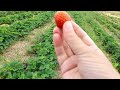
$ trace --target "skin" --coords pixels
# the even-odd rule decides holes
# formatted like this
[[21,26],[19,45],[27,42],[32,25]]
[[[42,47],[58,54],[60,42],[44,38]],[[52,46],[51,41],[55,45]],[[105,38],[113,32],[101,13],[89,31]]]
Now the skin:
[[59,65],[61,70],[61,74],[63,79],[120,79],[120,75],[119,74],[115,69],[110,62],[106,57],[104,54],[97,46],[93,41],[82,28],[81,28],[73,21],[68,21],[64,23],[62,31],[60,28],[56,27],[54,28],[53,33],[53,41],[56,54]]

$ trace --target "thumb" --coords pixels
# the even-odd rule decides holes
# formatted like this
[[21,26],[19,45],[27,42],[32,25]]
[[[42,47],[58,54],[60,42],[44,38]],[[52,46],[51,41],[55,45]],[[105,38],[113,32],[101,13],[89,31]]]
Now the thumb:
[[63,26],[63,35],[66,42],[67,42],[74,54],[79,54],[84,52],[86,50],[84,50],[86,45],[83,43],[83,42],[76,34],[70,21],[66,21]]

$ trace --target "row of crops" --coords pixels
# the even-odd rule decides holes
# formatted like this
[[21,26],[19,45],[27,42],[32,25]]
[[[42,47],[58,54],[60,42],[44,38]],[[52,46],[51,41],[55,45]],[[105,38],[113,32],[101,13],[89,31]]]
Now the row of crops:
[[[50,12],[41,12],[40,14],[38,11],[36,15],[36,13],[26,12],[15,15],[12,15],[6,16],[7,18],[4,17],[0,17],[0,21],[1,19],[2,18],[2,20],[4,23],[8,23],[11,25],[7,26],[0,26],[0,52],[4,52],[2,51],[9,47],[12,43],[15,43],[13,42],[19,39],[19,38],[24,36],[25,35],[26,35],[31,31],[36,28],[42,25],[52,19],[50,18],[53,16],[53,12],[52,11]],[[11,18],[13,19],[10,19]]]
[[18,14],[26,12],[31,12],[35,14],[42,12],[43,11],[0,11],[0,17],[5,17],[6,16]]
[[[38,78],[42,79],[49,78],[54,78],[58,77],[57,68],[58,70],[58,65],[55,54],[54,50],[52,37],[53,35],[52,31],[55,26],[54,22],[53,24],[52,22],[51,25],[46,31],[43,35],[39,36],[33,46],[32,45],[30,49],[28,52],[29,54],[33,54],[33,57],[31,57],[25,62],[15,61],[5,64],[0,70],[0,77],[2,78],[21,79],[34,79]],[[116,41],[114,37],[110,36],[106,31],[104,27],[101,27],[101,25],[105,26],[105,27],[119,38],[119,34],[118,37],[116,32],[120,33],[119,22],[112,22],[112,20],[111,18],[107,18],[104,16],[96,12],[83,12],[73,11],[69,11],[69,12],[74,19],[76,23],[80,25],[88,34],[95,42],[98,46],[100,48],[104,51],[111,56],[111,61],[116,69],[119,71],[120,69],[120,47]],[[12,36],[18,35],[19,37],[27,34],[33,29],[43,25],[45,23],[52,20],[53,18],[54,12],[43,12],[35,15],[34,18],[29,18],[22,20],[18,21],[15,25],[14,22],[10,25],[17,26],[18,27],[13,27],[13,29],[11,29],[19,32],[19,34],[15,34],[15,32]],[[7,28],[6,31],[8,31],[9,30]],[[12,26],[9,26],[9,27],[10,28]],[[10,31],[9,33],[13,31]]]
[[0,25],[3,24],[11,24],[16,21],[24,20],[24,19],[33,17],[33,16],[38,14],[39,13],[43,13],[39,11],[40,12],[33,12],[29,11],[27,12],[23,12],[11,15],[3,16],[5,17],[0,17]]
[[48,79],[52,78],[56,78],[58,75],[56,71],[57,71],[57,67],[58,65],[55,54],[52,41],[52,31],[55,26],[55,24],[52,24],[50,28],[47,31],[47,32],[42,35],[43,36],[38,37],[38,39],[35,44],[35,45],[32,46],[30,51],[29,52],[30,54],[34,54],[34,57],[29,58],[25,63],[23,63],[19,61],[14,61],[5,65],[0,71],[0,77],[2,78],[21,79],[43,79],[48,78]]
[[0,17],[4,17],[4,16],[17,14],[24,12],[26,11],[0,11]]

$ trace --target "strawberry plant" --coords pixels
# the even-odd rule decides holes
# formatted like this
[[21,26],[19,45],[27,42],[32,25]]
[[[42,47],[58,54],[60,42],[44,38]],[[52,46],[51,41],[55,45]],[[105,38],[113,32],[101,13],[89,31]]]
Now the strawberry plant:
[[[44,24],[52,19],[51,17],[53,14],[53,12],[43,12],[45,13],[40,13],[34,16],[34,18],[30,18],[16,22],[15,22],[9,26],[0,27],[0,36],[1,40],[0,47],[0,52],[4,52],[2,51],[8,47],[8,46],[21,37],[23,37],[23,36],[28,34],[29,32],[38,27]],[[3,39],[5,40],[2,40]]]
[[19,14],[27,11],[0,11],[0,17],[4,17],[9,15],[18,14]]
[[103,16],[96,13],[94,15],[96,20],[98,21],[106,27],[109,29],[107,30],[110,30],[112,32],[120,39],[120,34],[119,29],[120,31],[120,25],[116,24],[117,23],[112,22],[108,19]]
[[[32,57],[27,60],[26,63],[22,63],[18,61],[14,61],[7,64],[3,66],[0,70],[0,76],[1,78],[18,79],[50,79],[56,76],[57,76],[57,72],[56,71],[58,63],[57,62],[54,51],[52,40],[52,33],[53,29],[55,26],[55,24],[53,24],[47,32],[41,36],[39,38],[35,45],[34,45],[30,48],[34,51],[32,52],[36,55],[32,58]],[[42,39],[42,41],[39,40]]]
[[16,21],[26,19],[24,18],[29,18],[33,16],[34,14],[31,12],[25,12],[21,13],[12,15],[9,15],[4,17],[0,17],[0,24],[11,24]]
[[[0,68],[0,77],[4,79],[8,79],[6,78],[13,79],[50,79],[55,77],[58,76],[57,69],[58,69],[58,65],[56,57],[54,50],[53,41],[53,29],[55,26],[55,24],[52,24],[50,28],[42,35],[38,37],[36,42],[35,42],[33,46],[31,46],[29,53],[34,55],[23,62],[17,61],[13,61],[2,66],[4,67]],[[113,64],[115,68],[117,68],[120,73],[120,62],[120,47],[117,43],[115,39],[106,32],[104,27],[101,27],[101,24],[105,24],[103,25],[110,30],[110,31],[115,33],[116,32],[112,30],[116,30],[118,31],[119,27],[118,23],[111,23],[111,21],[103,16],[102,15],[95,12],[86,12],[70,11],[69,14],[74,18],[75,22],[81,26],[95,42],[98,46],[99,48],[103,50],[112,57],[111,59]],[[32,13],[34,13],[34,16],[30,18],[26,18],[26,19],[13,22],[10,26],[0,26],[0,50],[4,50],[6,48],[12,43],[22,37],[26,35],[31,31],[36,28],[52,20],[54,13],[53,11],[49,12],[50,11],[43,12],[41,13],[40,11],[36,11]],[[33,11],[28,11],[31,12]],[[118,33],[119,36],[119,31]]]

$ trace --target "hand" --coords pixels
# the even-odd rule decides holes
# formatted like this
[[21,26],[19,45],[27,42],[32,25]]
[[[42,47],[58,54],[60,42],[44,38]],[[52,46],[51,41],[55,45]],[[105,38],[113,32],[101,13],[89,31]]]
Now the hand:
[[63,30],[60,30],[60,28],[56,27],[53,32],[53,38],[54,46],[58,61],[60,66],[62,77],[62,78],[67,79],[108,79],[120,78],[119,74],[114,68],[110,62],[103,53],[95,44],[92,40],[87,34],[87,33],[82,30],[75,22],[71,21],[66,21],[63,26]]

